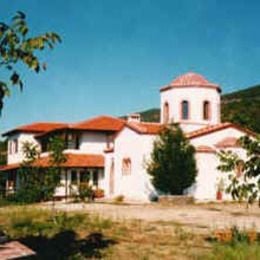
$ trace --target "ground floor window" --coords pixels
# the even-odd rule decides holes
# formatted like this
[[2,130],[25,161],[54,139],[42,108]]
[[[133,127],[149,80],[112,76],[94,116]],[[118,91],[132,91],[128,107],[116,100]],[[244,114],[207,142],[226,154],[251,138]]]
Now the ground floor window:
[[77,184],[78,183],[77,178],[77,171],[76,170],[72,170],[71,173],[71,184]]
[[90,175],[91,175],[89,171],[85,170],[79,172],[80,176],[80,183],[87,183],[89,182],[91,177]]
[[99,177],[98,170],[94,170],[96,171],[93,171],[93,185],[97,187],[98,187],[98,181]]

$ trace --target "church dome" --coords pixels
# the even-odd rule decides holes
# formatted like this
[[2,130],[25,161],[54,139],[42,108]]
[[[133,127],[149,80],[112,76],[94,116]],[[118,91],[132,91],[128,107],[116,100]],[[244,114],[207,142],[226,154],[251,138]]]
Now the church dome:
[[208,81],[206,78],[199,74],[193,72],[189,72],[187,73],[182,75],[173,80],[170,84],[162,88],[161,87],[161,91],[167,90],[176,87],[201,87],[217,89],[220,93],[221,90],[219,86],[218,85]]
[[170,85],[173,86],[207,86],[211,85],[216,86],[216,85],[210,82],[201,75],[196,73],[190,72],[188,73],[187,73],[178,77],[171,82]]

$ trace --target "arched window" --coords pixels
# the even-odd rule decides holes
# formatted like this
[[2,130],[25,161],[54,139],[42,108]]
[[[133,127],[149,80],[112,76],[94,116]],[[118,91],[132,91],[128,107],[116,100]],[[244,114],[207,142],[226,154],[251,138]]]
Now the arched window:
[[129,158],[124,158],[122,161],[122,175],[130,175],[131,173],[131,159]]
[[203,119],[205,120],[209,120],[210,118],[210,102],[208,101],[204,101],[203,104]]
[[189,102],[187,100],[183,100],[185,101],[182,101],[181,106],[181,119],[185,119],[183,120],[189,119]]
[[169,122],[169,106],[168,102],[166,102],[164,103],[163,112],[163,123],[165,123],[165,124]]

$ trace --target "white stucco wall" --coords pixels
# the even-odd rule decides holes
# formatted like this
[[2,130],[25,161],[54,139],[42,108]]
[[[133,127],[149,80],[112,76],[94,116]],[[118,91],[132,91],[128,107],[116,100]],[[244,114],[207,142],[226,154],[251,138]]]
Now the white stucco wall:
[[245,133],[233,127],[230,127],[219,131],[210,133],[206,135],[201,136],[191,139],[191,141],[190,141],[192,145],[197,146],[204,145],[213,147],[216,144],[226,138],[229,137],[235,138],[239,138],[245,135]]
[[[211,125],[220,123],[220,94],[216,89],[204,88],[188,87],[183,88],[172,88],[168,90],[161,92],[161,121],[163,124],[163,108],[166,101],[169,105],[169,115],[170,121],[182,123],[181,126],[184,131],[190,131],[198,129],[206,125]],[[181,120],[181,102],[185,100],[189,101],[189,120]],[[203,120],[203,101],[210,101],[210,115],[211,115],[209,120]]]
[[[107,136],[105,133],[93,132],[86,132],[84,133],[83,133],[80,139],[80,143],[79,150],[78,150],[80,153],[97,154],[103,154],[105,147],[106,149],[107,141]],[[69,150],[72,152],[76,152],[77,150]]]
[[[35,138],[34,139],[34,134],[26,133],[21,133],[10,136],[8,139],[8,151],[7,162],[8,164],[17,163],[21,163],[24,158],[22,148],[23,150],[23,145],[25,142],[29,142],[34,144],[39,145],[39,144]],[[18,151],[19,152],[10,154],[9,151],[9,146],[11,141],[15,140],[16,138],[18,141]]]
[[[65,152],[70,153],[76,153],[83,154],[81,153],[92,154],[103,154],[105,147],[106,149],[107,143],[107,137],[106,133],[94,132],[86,132],[81,135],[79,149],[66,149]],[[40,146],[39,142],[34,138],[34,134],[22,133],[18,133],[20,134],[13,135],[8,138],[8,143],[16,139],[18,140],[18,151],[19,152],[10,154],[8,148],[8,156],[7,158],[8,164],[17,163],[21,163],[24,158],[24,156],[22,150],[23,144],[24,142],[28,142],[39,145],[40,148]],[[48,153],[46,152],[42,155],[47,155]]]
[[[147,200],[149,197],[149,193],[154,191],[150,181],[150,177],[146,172],[145,165],[145,161],[149,160],[152,151],[153,143],[156,137],[151,135],[141,135],[127,128],[125,128],[117,137],[115,141],[115,148],[114,153],[108,155],[109,160],[105,159],[108,163],[113,157],[115,164],[115,192],[112,196],[121,195],[121,194],[130,199]],[[219,160],[216,153],[207,153],[196,152],[196,158],[198,173],[196,179],[196,183],[188,189],[190,195],[193,195],[196,200],[201,201],[212,201],[216,200],[217,186],[221,178],[224,182],[226,187],[228,183],[228,175],[217,170],[217,166],[219,165]],[[234,137],[238,138],[245,135],[243,132],[232,127],[193,139],[190,142],[196,147],[202,145],[211,147],[216,149],[215,144],[228,137]],[[122,173],[122,162],[123,158],[131,158],[132,164],[132,170],[131,175],[123,176]],[[231,150],[243,158],[245,158],[245,151],[240,148],[228,148],[225,150]],[[230,195],[223,193],[223,200],[229,200],[231,199]],[[106,170],[107,184],[107,188],[109,181],[109,171]]]
[[[228,177],[229,173],[223,173],[217,169],[220,163],[219,159],[216,153],[203,153],[199,152],[201,153],[196,153],[196,158],[198,173],[195,185],[190,189],[191,193],[197,200],[202,201],[212,201],[216,200],[217,186],[220,179],[223,179],[226,188],[229,182]],[[216,150],[217,153],[221,150],[215,147],[215,145],[219,142],[228,137],[232,137],[239,138],[246,134],[241,131],[232,127],[226,129],[206,135],[192,139],[191,140],[191,144],[197,147],[202,145],[211,147]],[[242,158],[246,158],[246,154],[244,150],[240,148],[234,148],[229,148],[221,149],[224,150],[229,150],[237,154]],[[231,196],[223,192],[223,200],[230,200]]]
[[[115,164],[115,191],[113,196],[119,195],[123,195],[128,198],[133,199],[144,200],[148,200],[149,196],[154,190],[150,182],[150,177],[146,172],[146,167],[145,163],[149,160],[152,149],[154,138],[154,136],[148,135],[140,135],[133,131],[125,127],[117,137],[115,141],[115,151],[113,156]],[[122,175],[122,162],[124,158],[131,158],[131,175]]]

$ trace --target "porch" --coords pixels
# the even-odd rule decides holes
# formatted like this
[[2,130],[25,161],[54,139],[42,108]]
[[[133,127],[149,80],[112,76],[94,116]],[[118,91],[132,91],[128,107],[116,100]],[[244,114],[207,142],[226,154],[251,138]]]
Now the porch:
[[60,185],[56,188],[55,197],[64,198],[73,196],[78,195],[78,190],[79,188],[82,183],[90,185],[93,189],[94,190],[105,190],[104,175],[104,168],[72,168],[70,169],[64,169],[61,174],[61,176]]
[[[77,195],[79,187],[81,183],[88,183],[94,189],[100,189],[105,190],[104,179],[104,159],[103,155],[85,154],[72,154],[66,153],[67,161],[58,167],[62,168],[61,169],[60,180],[60,184],[56,189],[54,197],[63,198],[68,197],[73,195]],[[14,193],[19,187],[19,170],[21,166],[18,162],[17,164],[12,164],[6,165],[0,168],[1,175],[5,175],[5,194]],[[39,169],[39,174],[44,174],[44,171],[50,167],[49,160],[49,156],[41,157],[32,165]]]

